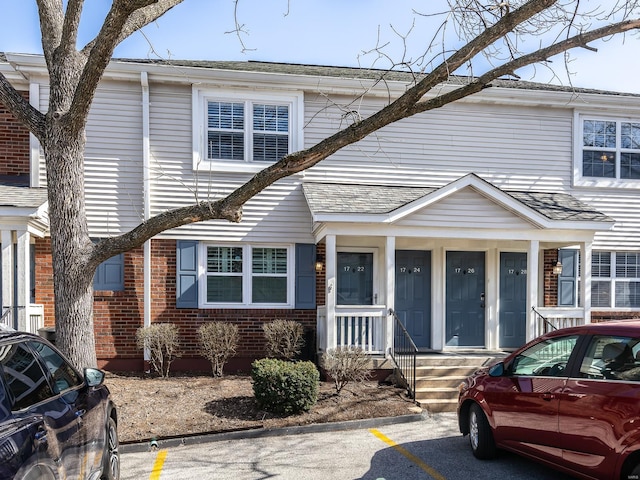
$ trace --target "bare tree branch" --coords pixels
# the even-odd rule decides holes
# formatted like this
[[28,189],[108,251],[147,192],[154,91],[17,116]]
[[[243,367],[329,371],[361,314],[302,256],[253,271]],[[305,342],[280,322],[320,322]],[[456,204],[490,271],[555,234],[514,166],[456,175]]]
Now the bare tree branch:
[[1,72],[0,74],[0,103],[3,103],[12,113],[20,121],[42,142],[45,134],[45,117],[27,101],[22,96],[5,77]]
[[42,38],[42,44],[44,56],[48,67],[52,66],[54,62],[54,54],[55,50],[59,44],[62,36],[63,14],[63,9],[62,0],[36,0],[38,7],[41,34]]

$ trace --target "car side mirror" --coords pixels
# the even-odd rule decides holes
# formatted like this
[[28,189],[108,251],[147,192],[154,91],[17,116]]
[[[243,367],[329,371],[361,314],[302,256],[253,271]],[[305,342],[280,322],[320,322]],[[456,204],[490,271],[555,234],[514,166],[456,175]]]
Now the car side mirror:
[[503,362],[500,362],[490,367],[488,371],[489,376],[494,377],[499,377],[503,376],[505,371],[505,367]]
[[85,381],[89,387],[96,387],[102,384],[104,380],[105,376],[104,372],[98,369],[92,368],[85,368],[84,373]]

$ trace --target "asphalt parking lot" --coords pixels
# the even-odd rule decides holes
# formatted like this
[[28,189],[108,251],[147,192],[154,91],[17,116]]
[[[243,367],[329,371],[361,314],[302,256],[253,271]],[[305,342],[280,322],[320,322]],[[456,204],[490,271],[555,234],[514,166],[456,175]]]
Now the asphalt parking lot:
[[278,432],[259,432],[239,433],[234,440],[223,435],[210,437],[201,443],[199,439],[188,439],[182,444],[178,441],[171,442],[167,449],[161,441],[158,449],[150,449],[148,445],[123,446],[121,480],[127,480],[262,479],[274,478],[298,480],[333,479],[392,480],[432,479],[437,480],[492,480],[504,478],[557,480],[571,478],[517,456],[505,453],[496,460],[488,462],[479,461],[472,456],[467,439],[462,437],[457,430],[455,414],[436,414],[411,423],[379,424],[371,423],[356,429],[318,432],[313,428],[294,433]]

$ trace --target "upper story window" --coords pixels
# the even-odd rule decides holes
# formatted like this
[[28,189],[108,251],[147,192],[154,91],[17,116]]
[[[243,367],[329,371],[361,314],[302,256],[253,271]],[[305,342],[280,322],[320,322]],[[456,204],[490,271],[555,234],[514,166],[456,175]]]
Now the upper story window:
[[289,153],[301,149],[301,120],[302,96],[260,92],[248,92],[243,95],[237,93],[214,90],[201,90],[195,89],[194,97],[194,169],[222,171],[244,171],[255,172],[261,170],[268,164],[276,162]]
[[636,121],[629,119],[605,119],[578,115],[578,125],[579,131],[576,143],[576,185],[582,185],[612,187],[638,187],[640,183],[640,118]]

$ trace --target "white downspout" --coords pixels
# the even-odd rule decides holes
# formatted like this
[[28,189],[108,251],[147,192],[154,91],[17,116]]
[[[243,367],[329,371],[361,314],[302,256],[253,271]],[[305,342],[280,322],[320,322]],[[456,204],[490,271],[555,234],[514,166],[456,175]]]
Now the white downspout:
[[[141,72],[142,102],[142,149],[143,171],[143,185],[144,221],[148,220],[150,217],[150,145],[149,137],[150,133],[149,98],[149,88],[147,72]],[[144,243],[143,250],[143,323],[144,327],[148,327],[151,323],[151,241],[149,240]],[[144,358],[145,362],[150,361],[150,355],[148,349],[144,349]]]

